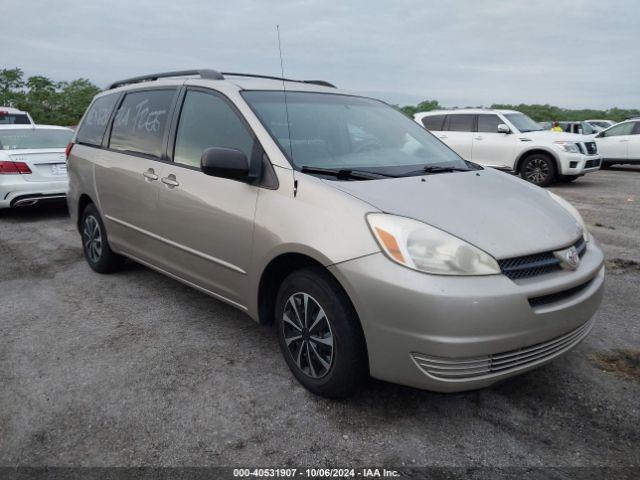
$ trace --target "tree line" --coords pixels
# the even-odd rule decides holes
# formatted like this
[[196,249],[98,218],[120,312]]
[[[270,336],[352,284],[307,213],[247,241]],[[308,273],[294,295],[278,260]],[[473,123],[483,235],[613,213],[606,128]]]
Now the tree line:
[[0,70],[0,106],[14,107],[29,112],[35,123],[68,126],[76,125],[94,96],[102,90],[87,79],[79,79],[68,82],[64,81],[56,82],[44,76],[38,75],[25,79],[23,71],[18,68]]
[[[488,108],[495,109],[506,109],[519,111],[527,115],[536,121],[580,121],[590,119],[609,119],[618,122],[631,117],[640,117],[640,109],[628,109],[612,108],[604,110],[594,109],[567,109],[546,104],[545,105],[535,104],[520,104],[516,105],[506,104],[493,104]],[[400,110],[412,118],[415,113],[435,110],[444,109],[437,100],[426,100],[414,106],[408,105],[399,108]],[[483,108],[481,107],[464,107],[467,108]]]
[[[57,82],[41,75],[32,76],[26,79],[22,70],[18,68],[0,70],[0,106],[9,106],[28,111],[36,123],[70,126],[77,124],[92,99],[101,89],[86,79],[79,79],[68,82],[64,81]],[[640,116],[640,110],[613,108],[604,110],[592,109],[567,109],[550,105],[530,104],[511,105],[507,104],[493,104],[489,108],[498,109],[510,109],[519,111],[538,121],[575,121],[600,118],[621,121],[627,118]],[[426,100],[416,105],[407,105],[397,108],[412,118],[415,113],[443,109],[437,100]]]

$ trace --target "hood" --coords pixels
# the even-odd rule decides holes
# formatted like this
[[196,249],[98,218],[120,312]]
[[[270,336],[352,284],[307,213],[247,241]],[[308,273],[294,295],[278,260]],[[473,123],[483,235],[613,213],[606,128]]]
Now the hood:
[[539,131],[535,131],[516,134],[518,138],[529,138],[533,140],[546,141],[559,141],[582,142],[591,140],[590,136],[564,132],[555,132],[548,130],[543,130]]
[[392,179],[343,182],[324,180],[330,185],[364,201],[384,212],[415,219],[445,231],[470,243],[487,252],[497,259],[507,258],[553,250],[565,247],[576,241],[581,231],[575,219],[542,189],[510,175],[490,168],[476,171],[448,173]]

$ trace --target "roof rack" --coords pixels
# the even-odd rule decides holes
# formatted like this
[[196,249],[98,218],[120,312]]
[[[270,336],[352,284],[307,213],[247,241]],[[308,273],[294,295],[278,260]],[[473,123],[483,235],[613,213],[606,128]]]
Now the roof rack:
[[125,85],[157,80],[163,78],[186,76],[198,75],[203,79],[213,79],[220,80],[224,79],[223,75],[217,71],[209,69],[200,69],[196,70],[190,70],[176,71],[152,74],[134,77],[118,81],[111,84],[108,88],[108,90],[116,88]]
[[327,81],[321,80],[297,80],[283,77],[271,76],[267,75],[255,74],[232,72],[220,72],[225,76],[233,76],[242,77],[257,78],[293,82],[300,83],[313,84],[333,88],[337,88],[335,85]]
[[220,72],[209,69],[200,69],[196,70],[190,70],[176,71],[152,74],[134,77],[118,81],[111,84],[107,89],[110,90],[125,85],[157,80],[163,78],[198,75],[201,79],[207,79],[222,80],[227,76],[258,78],[292,82],[311,84],[333,88],[337,87],[331,83],[323,80],[296,80],[282,77],[254,74],[231,72]]

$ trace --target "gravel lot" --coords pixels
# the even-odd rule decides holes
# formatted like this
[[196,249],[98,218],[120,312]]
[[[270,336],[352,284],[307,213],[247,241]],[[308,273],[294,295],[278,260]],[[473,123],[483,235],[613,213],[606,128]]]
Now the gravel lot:
[[357,397],[339,402],[316,398],[296,383],[282,359],[272,329],[259,326],[239,311],[133,262],[117,275],[101,276],[92,272],[82,258],[79,238],[62,205],[0,212],[0,465],[119,466],[150,465],[304,466],[425,465],[452,466],[640,466],[640,379],[604,371],[593,356],[619,349],[640,350],[640,168],[615,167],[551,189],[567,198],[581,211],[606,253],[609,267],[605,299],[591,335],[572,352],[544,367],[491,388],[463,394],[436,394],[374,381]]

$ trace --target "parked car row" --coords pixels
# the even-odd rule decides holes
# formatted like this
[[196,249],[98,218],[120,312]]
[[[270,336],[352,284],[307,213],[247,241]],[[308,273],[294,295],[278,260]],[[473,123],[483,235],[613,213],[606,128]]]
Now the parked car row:
[[459,154],[462,158],[479,164],[517,173],[524,179],[538,186],[547,186],[557,180],[572,181],[585,174],[600,169],[601,159],[594,139],[585,136],[547,130],[524,114],[511,110],[469,109],[458,109],[454,110],[415,113],[414,119]]

